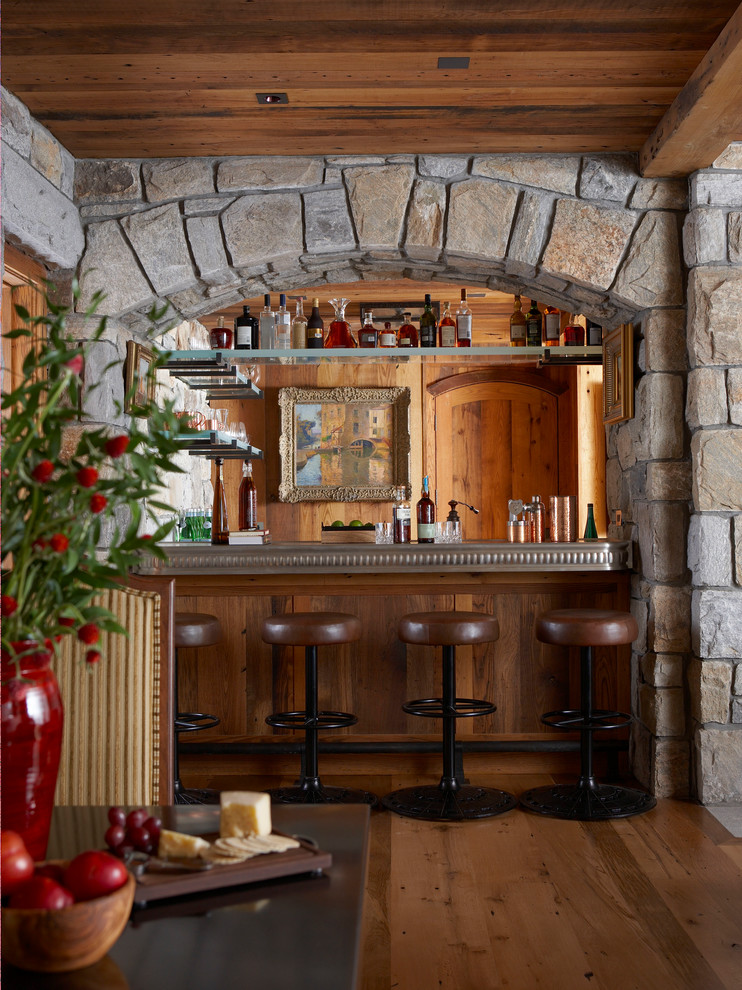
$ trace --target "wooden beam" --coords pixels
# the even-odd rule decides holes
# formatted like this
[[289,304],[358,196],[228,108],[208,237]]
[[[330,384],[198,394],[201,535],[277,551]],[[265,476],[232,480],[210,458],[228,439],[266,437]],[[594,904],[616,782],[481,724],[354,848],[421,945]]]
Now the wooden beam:
[[742,6],[741,4],[640,151],[640,171],[643,176],[683,176],[710,165],[731,142],[742,140]]

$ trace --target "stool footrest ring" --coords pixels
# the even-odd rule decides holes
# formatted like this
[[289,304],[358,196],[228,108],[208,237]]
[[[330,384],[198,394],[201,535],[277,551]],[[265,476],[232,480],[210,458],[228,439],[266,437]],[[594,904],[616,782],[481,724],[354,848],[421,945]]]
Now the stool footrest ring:
[[346,727],[357,723],[357,716],[349,713],[334,711],[320,711],[315,718],[308,717],[306,711],[273,713],[266,718],[266,723],[275,727],[294,729],[329,729]]
[[600,709],[596,709],[586,716],[581,710],[565,710],[548,712],[541,716],[541,722],[551,727],[569,730],[590,731],[618,729],[628,725],[633,721],[633,716],[627,713]]
[[444,705],[443,698],[431,698],[429,699],[418,699],[404,703],[402,707],[406,713],[422,717],[441,718],[457,718],[472,717],[480,715],[490,714],[496,711],[496,705],[483,700],[464,698],[456,698],[453,705],[449,707]]
[[182,732],[197,731],[214,727],[220,724],[220,718],[212,715],[201,713],[177,713],[174,722],[174,729],[176,733]]

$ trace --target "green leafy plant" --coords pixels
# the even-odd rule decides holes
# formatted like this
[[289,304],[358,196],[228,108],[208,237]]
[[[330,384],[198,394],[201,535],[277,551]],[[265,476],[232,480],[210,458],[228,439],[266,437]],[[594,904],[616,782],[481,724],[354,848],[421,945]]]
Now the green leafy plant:
[[[66,325],[72,308],[58,305],[46,294],[46,315],[33,317],[21,306],[14,307],[25,326],[2,335],[12,338],[38,336],[42,327],[44,340],[30,350],[23,363],[23,381],[2,394],[2,656],[15,662],[41,645],[54,650],[64,635],[73,635],[86,647],[85,658],[90,664],[100,660],[100,631],[125,633],[113,614],[93,601],[99,592],[117,585],[137,563],[143,549],[162,559],[166,554],[157,544],[173,527],[174,519],[160,524],[156,510],[172,513],[172,508],[160,500],[166,473],[180,471],[173,458],[182,447],[181,436],[189,432],[174,413],[172,399],[160,404],[148,399],[134,406],[127,431],[85,422],[85,403],[96,388],[105,387],[106,376],[122,371],[120,360],[108,364],[99,382],[83,387],[81,378],[86,358],[104,336],[107,318],[94,316],[103,296],[96,294],[84,317],[96,321],[84,342],[77,341]],[[168,352],[157,350],[148,374],[153,375],[167,362]],[[142,530],[147,517],[154,522],[154,532],[147,536]],[[163,318],[162,310],[149,313],[153,322]],[[102,547],[104,520],[111,532]],[[136,381],[126,398],[135,401]],[[79,298],[79,286],[73,284],[73,299]]]

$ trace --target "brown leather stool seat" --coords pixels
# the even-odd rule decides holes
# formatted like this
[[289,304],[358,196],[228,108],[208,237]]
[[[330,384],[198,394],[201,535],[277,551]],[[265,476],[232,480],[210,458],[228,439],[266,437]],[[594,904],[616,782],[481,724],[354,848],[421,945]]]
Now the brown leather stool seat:
[[423,785],[397,790],[381,799],[384,806],[403,816],[427,820],[463,820],[490,817],[512,809],[518,803],[513,796],[501,790],[470,785],[463,777],[463,768],[456,772],[456,719],[492,713],[497,707],[488,701],[457,697],[455,679],[455,648],[459,645],[475,645],[494,641],[499,638],[499,624],[494,616],[473,612],[454,611],[444,612],[411,613],[402,617],[398,624],[398,637],[402,642],[418,645],[443,647],[442,697],[413,700],[402,705],[406,713],[424,717],[441,718],[443,722],[443,772],[439,785]]
[[593,733],[598,730],[618,729],[631,723],[633,717],[628,713],[593,708],[593,647],[626,645],[633,642],[639,633],[636,621],[630,613],[613,610],[583,609],[562,609],[545,612],[536,618],[535,629],[536,638],[542,642],[559,646],[580,647],[580,709],[547,712],[541,717],[544,724],[557,728],[580,731],[581,772],[577,784],[549,786],[531,789],[521,796],[521,803],[529,810],[548,816],[578,820],[603,820],[631,816],[650,810],[657,803],[652,796],[636,789],[597,783],[593,773]]
[[219,619],[213,614],[180,612],[175,614],[174,642],[175,650],[174,683],[174,697],[177,714],[174,723],[176,738],[174,749],[174,799],[176,804],[194,804],[219,803],[219,792],[208,789],[187,789],[183,787],[179,774],[178,738],[181,733],[198,731],[216,726],[221,722],[217,716],[203,713],[178,711],[178,653],[179,649],[200,648],[218,644],[223,638],[222,628]]
[[322,785],[318,771],[318,731],[326,729],[346,727],[358,722],[355,715],[338,711],[318,710],[317,647],[350,643],[360,639],[362,630],[360,619],[353,615],[337,612],[310,612],[306,613],[290,613],[268,617],[263,621],[261,634],[264,642],[277,646],[303,646],[305,650],[305,709],[298,711],[273,713],[266,718],[267,724],[276,727],[304,730],[305,738],[301,774],[295,785],[271,790],[272,801],[279,803],[363,803],[374,805],[378,802],[376,796],[367,791]]

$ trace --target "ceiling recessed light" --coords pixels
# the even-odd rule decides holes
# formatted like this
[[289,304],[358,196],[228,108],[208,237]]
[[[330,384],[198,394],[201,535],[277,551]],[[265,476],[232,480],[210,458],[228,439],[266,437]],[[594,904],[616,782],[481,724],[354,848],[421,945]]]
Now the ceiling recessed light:
[[288,97],[286,93],[257,93],[256,97],[259,104],[288,104]]
[[439,57],[437,64],[438,69],[468,69],[470,61],[469,57]]

